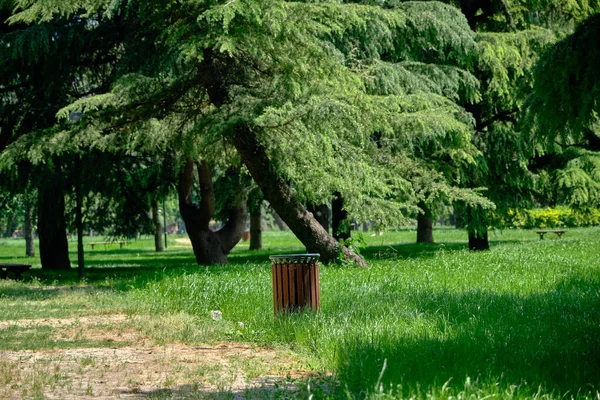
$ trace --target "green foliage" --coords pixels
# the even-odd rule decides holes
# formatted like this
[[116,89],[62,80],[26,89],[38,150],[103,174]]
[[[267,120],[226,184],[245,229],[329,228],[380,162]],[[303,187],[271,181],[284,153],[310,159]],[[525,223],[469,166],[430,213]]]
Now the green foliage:
[[[19,2],[24,12],[13,17],[13,21],[49,20],[50,14],[66,17],[101,15],[104,19],[129,18],[135,30],[141,20],[149,39],[139,44],[144,50],[154,36],[153,49],[144,53],[146,61],[134,63],[139,57],[134,35],[123,37],[123,51],[110,92],[79,99],[57,113],[63,121],[75,112],[85,115],[79,123],[56,131],[51,136],[14,145],[15,152],[43,160],[48,153],[90,148],[105,151],[160,152],[167,148],[195,157],[231,160],[226,136],[237,123],[251,124],[283,176],[293,183],[301,200],[322,201],[338,190],[347,199],[348,209],[359,217],[375,216],[399,223],[424,194],[419,186],[427,181],[434,182],[426,196],[443,201],[459,199],[490,206],[476,191],[457,188],[475,162],[478,152],[471,143],[473,119],[460,105],[480,100],[478,80],[469,72],[478,53],[475,37],[459,10],[439,2],[403,3],[389,9],[350,4],[235,1],[215,4],[184,2],[171,6],[149,7],[133,2],[91,2],[81,5],[88,9],[81,13],[63,2]],[[218,64],[219,77],[206,78],[204,67],[208,63]],[[222,104],[209,104],[216,85],[222,86]]]
[[566,207],[557,207],[555,208],[549,208],[525,210],[513,210],[508,212],[509,218],[508,223],[514,227],[530,229],[535,228],[559,228],[566,227],[570,228],[581,227],[588,227],[600,225],[600,209],[579,210]]
[[575,32],[564,39],[547,51],[537,64],[535,70],[535,84],[528,100],[526,126],[547,143],[548,151],[553,151],[558,146],[581,145],[588,129],[597,137],[600,111],[600,105],[597,100],[597,95],[600,90],[600,44],[600,14],[596,14],[580,25]]
[[[356,254],[360,254],[362,250],[366,248],[367,244],[364,237],[361,232],[352,236],[347,239],[340,239],[339,241],[341,246],[344,246],[354,253]],[[340,252],[337,262],[343,265],[352,266],[354,263],[354,261],[348,259],[343,252]]]

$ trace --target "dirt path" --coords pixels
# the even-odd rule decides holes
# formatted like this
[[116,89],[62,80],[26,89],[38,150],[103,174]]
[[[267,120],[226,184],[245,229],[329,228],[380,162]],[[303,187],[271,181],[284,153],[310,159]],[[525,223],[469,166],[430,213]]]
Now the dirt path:
[[56,335],[67,335],[84,332],[94,337],[101,335],[103,340],[114,343],[113,347],[98,347],[13,351],[0,350],[0,398],[7,399],[37,398],[58,399],[113,399],[117,398],[136,399],[146,398],[163,399],[269,398],[273,397],[273,391],[284,391],[291,396],[295,391],[294,380],[306,374],[293,368],[294,360],[284,352],[245,345],[227,344],[216,346],[192,346],[174,343],[158,346],[146,338],[141,337],[130,325],[128,329],[113,329],[128,318],[123,315],[2,322],[0,330],[12,326],[29,327],[47,325],[57,329]]

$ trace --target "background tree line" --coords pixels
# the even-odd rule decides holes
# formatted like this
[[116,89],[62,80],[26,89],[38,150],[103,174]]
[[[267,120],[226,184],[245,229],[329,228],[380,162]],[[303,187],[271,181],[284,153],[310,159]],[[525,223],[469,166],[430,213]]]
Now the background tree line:
[[[365,267],[365,260],[337,240],[349,238],[349,218],[392,226],[417,216],[420,241],[433,241],[431,225],[438,209],[453,206],[468,230],[470,249],[488,248],[487,229],[502,223],[507,212],[535,204],[564,204],[583,209],[596,207],[600,197],[598,143],[598,1],[525,1],[374,2],[311,3],[264,0],[156,3],[94,1],[76,5],[63,0],[46,1],[0,1],[1,106],[0,155],[3,200],[35,193],[42,268],[70,269],[66,232],[66,199],[72,200],[82,268],[84,223],[112,224],[116,235],[131,236],[143,226],[159,226],[148,215],[170,193],[177,193],[179,209],[199,264],[223,263],[245,230],[248,211],[256,222],[264,199],[311,252],[319,252],[326,263],[343,256]],[[322,217],[331,206],[332,235]],[[215,217],[225,223],[215,232],[209,225]]]

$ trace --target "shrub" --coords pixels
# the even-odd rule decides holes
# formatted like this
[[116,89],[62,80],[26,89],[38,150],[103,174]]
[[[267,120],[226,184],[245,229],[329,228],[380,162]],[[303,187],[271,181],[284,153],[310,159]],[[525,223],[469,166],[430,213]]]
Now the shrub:
[[512,210],[508,212],[512,222],[513,227],[532,229],[530,228],[549,228],[572,227],[587,227],[600,225],[600,209],[584,210],[576,210],[566,207],[558,207],[554,208],[542,208],[527,210]]

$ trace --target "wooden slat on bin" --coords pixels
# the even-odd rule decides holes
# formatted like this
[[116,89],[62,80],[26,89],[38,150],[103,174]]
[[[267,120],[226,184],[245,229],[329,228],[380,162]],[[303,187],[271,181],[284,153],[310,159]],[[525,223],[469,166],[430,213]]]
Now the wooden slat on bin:
[[282,276],[283,298],[283,308],[288,310],[289,306],[289,283],[288,264],[284,264],[283,267],[282,272]]
[[303,284],[305,291],[305,295],[304,297],[305,301],[305,305],[310,303],[311,299],[310,282],[310,265],[305,265],[305,267],[303,273]]
[[304,264],[296,264],[297,268],[296,280],[295,283],[297,287],[298,295],[298,306],[302,306],[304,304],[305,300],[304,298],[305,294],[305,289],[303,283],[303,277],[305,266]]
[[278,302],[279,309],[283,309],[284,305],[283,300],[284,302],[283,289],[283,278],[282,274],[283,274],[284,265],[279,263],[278,268],[278,293],[279,297]]
[[298,306],[296,299],[296,294],[297,288],[295,282],[296,282],[295,277],[296,273],[297,273],[295,264],[290,264],[288,268],[289,298],[289,308],[290,310]]
[[272,267],[272,283],[273,295],[274,313],[277,314],[278,306],[278,297],[277,293],[278,287],[279,286],[277,282],[277,264],[273,262]]
[[318,310],[320,307],[320,286],[319,271],[319,267],[318,262],[314,264],[315,275],[316,279],[315,278],[316,296],[316,309]]

